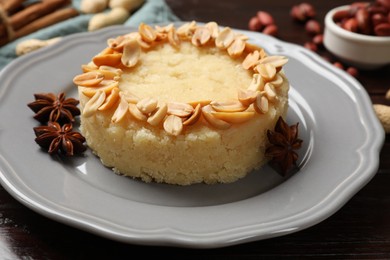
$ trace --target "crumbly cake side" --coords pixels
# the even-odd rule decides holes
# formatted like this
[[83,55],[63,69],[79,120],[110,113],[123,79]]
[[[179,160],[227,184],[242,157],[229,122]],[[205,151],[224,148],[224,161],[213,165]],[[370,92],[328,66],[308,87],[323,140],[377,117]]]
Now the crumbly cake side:
[[[115,172],[148,182],[152,181],[183,185],[198,183],[230,183],[243,177],[249,172],[266,163],[268,159],[264,155],[268,143],[266,134],[268,129],[273,129],[279,116],[285,116],[288,106],[288,93],[289,85],[281,67],[288,61],[282,56],[268,56],[261,48],[247,43],[247,38],[228,29],[215,27],[215,23],[198,26],[194,23],[188,23],[176,29],[172,26],[151,28],[141,24],[138,32],[108,40],[109,47],[94,57],[91,62],[83,67],[84,73],[75,77],[74,82],[78,85],[81,108],[81,130],[87,141],[88,145],[107,167],[113,168]],[[120,55],[119,63],[113,64]]]

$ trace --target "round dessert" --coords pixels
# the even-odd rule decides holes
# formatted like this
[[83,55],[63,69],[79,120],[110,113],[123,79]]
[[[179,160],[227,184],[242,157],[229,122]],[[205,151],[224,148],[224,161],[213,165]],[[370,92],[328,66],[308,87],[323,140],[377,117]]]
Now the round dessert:
[[288,107],[288,94],[289,84],[281,68],[288,60],[282,56],[268,56],[263,49],[247,42],[248,38],[244,35],[235,32],[228,27],[220,28],[214,21],[201,26],[192,21],[176,28],[172,25],[163,27],[141,24],[138,31],[123,35],[108,40],[108,47],[94,57],[90,63],[82,66],[84,73],[74,77],[74,83],[78,85],[81,108],[81,130],[86,139],[87,144],[106,166],[112,168],[117,173],[141,179],[146,182],[154,181],[172,184],[187,185],[197,183],[228,183],[236,181],[267,162],[265,151],[268,145],[267,130],[273,129],[279,117],[284,117]]

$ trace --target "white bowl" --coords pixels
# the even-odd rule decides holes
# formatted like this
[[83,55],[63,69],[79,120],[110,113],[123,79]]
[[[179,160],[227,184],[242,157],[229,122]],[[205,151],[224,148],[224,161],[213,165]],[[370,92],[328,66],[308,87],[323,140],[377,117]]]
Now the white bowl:
[[365,35],[351,32],[339,27],[333,20],[333,16],[337,11],[350,8],[347,5],[345,6],[337,7],[328,12],[325,19],[324,44],[328,51],[329,51],[343,61],[351,65],[364,69],[372,69],[384,66],[390,63],[390,37],[382,37]]

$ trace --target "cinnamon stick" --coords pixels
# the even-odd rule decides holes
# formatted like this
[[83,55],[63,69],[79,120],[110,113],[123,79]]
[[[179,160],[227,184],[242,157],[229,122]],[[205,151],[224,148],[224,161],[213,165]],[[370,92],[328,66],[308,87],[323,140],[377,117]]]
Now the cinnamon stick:
[[[65,6],[70,4],[70,0],[51,0],[49,1],[45,1],[31,5],[13,15],[9,18],[9,22],[14,31],[19,29],[33,21],[39,18],[52,12],[57,9]],[[0,37],[6,34],[6,29],[4,25],[0,23]]]
[[[22,37],[38,30],[49,26],[54,24],[68,19],[74,17],[78,15],[78,11],[76,9],[72,8],[63,8],[51,13],[36,20],[18,30],[15,31],[15,39],[18,38]],[[1,38],[3,39],[0,39],[0,46],[5,44],[9,42],[9,40],[5,38]]]
[[7,14],[10,14],[17,10],[21,8],[22,5],[25,0],[3,0],[2,2],[1,0],[1,5],[4,10]]

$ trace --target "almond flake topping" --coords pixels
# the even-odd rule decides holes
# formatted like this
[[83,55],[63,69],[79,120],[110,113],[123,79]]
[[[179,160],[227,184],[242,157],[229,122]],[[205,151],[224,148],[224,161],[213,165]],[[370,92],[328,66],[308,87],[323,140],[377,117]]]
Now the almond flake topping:
[[[279,89],[285,80],[281,69],[289,60],[283,56],[268,56],[262,48],[247,42],[249,38],[245,35],[234,32],[229,26],[220,30],[217,23],[213,22],[198,26],[195,21],[184,24],[177,29],[171,24],[163,27],[159,26],[152,27],[142,22],[137,31],[106,40],[108,46],[94,57],[90,63],[82,66],[83,73],[73,78],[74,83],[79,86],[81,92],[90,99],[84,104],[83,115],[87,117],[91,116],[98,111],[115,110],[111,119],[112,123],[117,123],[124,119],[128,113],[135,119],[146,122],[153,126],[161,125],[168,134],[175,136],[180,135],[184,129],[198,122],[206,122],[213,127],[219,129],[228,129],[232,124],[243,123],[254,117],[256,113],[263,114],[267,113],[273,103],[278,100]],[[214,46],[221,50],[225,50],[230,57],[237,58],[245,55],[240,67],[252,74],[252,80],[247,89],[238,88],[237,98],[229,101],[218,101],[206,100],[192,101],[187,103],[179,102],[161,103],[157,100],[152,98],[140,98],[129,92],[119,89],[119,82],[126,67],[131,68],[137,65],[141,57],[141,52],[146,52],[160,43],[166,43],[178,50],[182,41],[187,41],[196,46]]]

